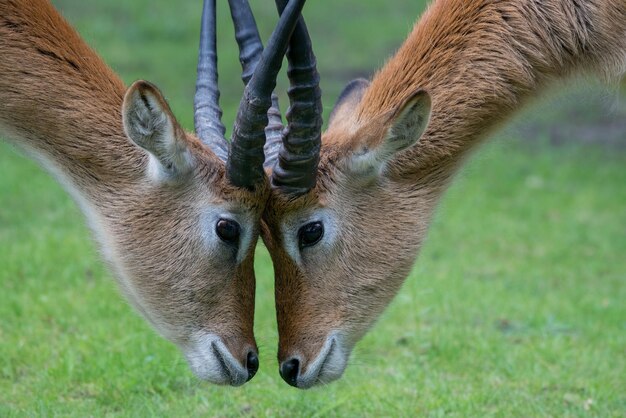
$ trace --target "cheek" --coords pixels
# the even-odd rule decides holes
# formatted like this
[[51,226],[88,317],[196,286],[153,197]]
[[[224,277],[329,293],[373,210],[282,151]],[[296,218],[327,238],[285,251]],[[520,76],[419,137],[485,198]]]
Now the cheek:
[[364,310],[381,311],[393,298],[398,292],[411,269],[404,267],[396,267],[392,270],[390,264],[385,264],[384,267],[378,266],[372,266],[360,275],[355,275],[354,280],[350,286],[349,293],[355,296],[351,299],[353,310]]
[[338,253],[334,265],[327,265],[320,269],[320,277],[325,289],[319,293],[328,295],[333,301],[342,314],[347,322],[368,325],[390,302],[400,289],[405,279],[409,275],[419,247],[416,242],[412,243],[387,241],[374,242],[363,239],[346,242]]
[[187,219],[180,220],[170,218],[166,220],[147,219],[142,222],[136,221],[133,229],[126,230],[125,238],[121,240],[122,246],[118,252],[118,260],[116,264],[122,271],[124,286],[132,295],[132,299],[138,300],[145,310],[153,311],[157,315],[170,316],[168,312],[177,310],[184,313],[202,301],[213,302],[210,297],[232,274],[232,267],[227,274],[221,270],[225,269],[226,262],[214,263],[197,228]]

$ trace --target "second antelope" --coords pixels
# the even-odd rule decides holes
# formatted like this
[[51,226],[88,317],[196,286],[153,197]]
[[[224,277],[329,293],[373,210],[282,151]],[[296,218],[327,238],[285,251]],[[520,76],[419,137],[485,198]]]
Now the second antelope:
[[[319,148],[320,131],[310,132],[310,144],[287,142],[272,175],[273,190],[263,215],[262,236],[272,256],[275,268],[276,304],[278,320],[280,374],[290,385],[306,388],[341,377],[352,349],[395,295],[410,270],[423,241],[436,204],[465,156],[486,136],[554,82],[579,73],[598,75],[608,80],[620,78],[626,69],[626,2],[622,0],[575,1],[571,0],[437,0],[432,4],[395,56],[369,81],[357,80],[347,85],[333,111]],[[285,171],[282,167],[300,150],[299,171]],[[311,109],[311,125],[319,126],[319,107]],[[292,36],[309,37],[301,25]]]
[[243,67],[243,79],[247,83],[236,120],[232,142],[226,142],[218,103],[215,26],[215,0],[205,0],[195,105],[195,135],[184,132],[157,87],[140,80],[127,89],[120,80],[84,42],[47,0],[0,0],[0,134],[42,164],[67,189],[82,210],[124,293],[141,314],[164,336],[181,348],[196,376],[219,384],[241,385],[254,376],[259,365],[253,331],[254,291],[253,259],[260,217],[270,189],[262,166],[268,108],[272,119],[278,118],[277,109],[271,107],[271,95],[287,44],[305,0],[291,0],[264,52],[247,0],[229,0]]

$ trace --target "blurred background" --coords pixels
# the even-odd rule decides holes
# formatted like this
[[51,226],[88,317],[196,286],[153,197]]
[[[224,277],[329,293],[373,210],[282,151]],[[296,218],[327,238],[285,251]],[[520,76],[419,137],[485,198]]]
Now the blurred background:
[[[250,383],[239,389],[214,387],[195,380],[176,348],[156,335],[123,300],[97,254],[79,211],[66,193],[46,173],[3,142],[0,147],[0,416],[36,415],[119,416],[170,415],[259,416],[620,416],[626,411],[626,100],[617,87],[579,81],[555,88],[531,108],[524,111],[475,154],[443,200],[422,253],[405,286],[381,320],[356,349],[343,380],[305,393],[287,386],[278,376],[272,266],[265,248],[258,247],[256,333],[261,352],[261,370]],[[144,78],[160,86],[183,126],[193,130],[192,99],[194,90],[201,1],[131,0],[52,0],[85,39],[127,83]],[[402,43],[427,2],[415,0],[344,0],[335,2],[309,2],[304,8],[321,72],[326,118],[343,85],[355,77],[371,77]],[[226,127],[230,127],[243,90],[233,31],[226,2],[219,0],[218,38],[221,99]],[[278,18],[272,1],[251,0],[262,36],[266,41]],[[279,84],[283,111],[287,108],[284,73]]]

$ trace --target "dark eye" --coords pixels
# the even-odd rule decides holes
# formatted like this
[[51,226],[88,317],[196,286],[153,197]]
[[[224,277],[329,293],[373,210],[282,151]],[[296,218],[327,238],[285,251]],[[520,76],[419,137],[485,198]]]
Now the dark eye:
[[237,244],[239,239],[240,231],[240,227],[238,223],[232,220],[231,219],[219,219],[216,225],[216,231],[219,237],[225,242],[231,244]]
[[299,244],[300,248],[302,248],[314,245],[319,242],[322,237],[324,233],[324,228],[322,222],[312,222],[301,227],[299,231]]

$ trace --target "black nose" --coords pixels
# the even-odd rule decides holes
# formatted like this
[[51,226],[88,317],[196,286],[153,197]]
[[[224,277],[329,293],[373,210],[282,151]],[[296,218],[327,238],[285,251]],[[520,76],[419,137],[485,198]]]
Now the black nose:
[[299,367],[300,363],[297,358],[293,358],[283,362],[280,367],[280,374],[284,381],[285,381],[292,386],[297,387],[297,380],[299,372]]
[[248,372],[248,381],[252,379],[254,377],[258,370],[259,366],[259,360],[257,355],[254,351],[250,351],[247,356],[247,360],[246,365]]

